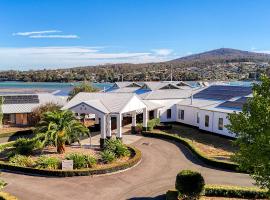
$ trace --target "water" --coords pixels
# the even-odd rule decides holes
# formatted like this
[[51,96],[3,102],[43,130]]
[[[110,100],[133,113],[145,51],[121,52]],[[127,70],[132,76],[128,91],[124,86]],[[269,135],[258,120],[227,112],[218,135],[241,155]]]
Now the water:
[[[5,82],[0,82],[0,90],[3,89],[10,89],[10,91],[0,91],[0,94],[11,93],[18,93],[19,89],[27,89],[32,90],[39,89],[48,90],[52,92],[55,91],[59,91],[54,94],[61,96],[67,96],[69,92],[74,86],[75,85],[79,84],[79,82],[74,83],[70,83],[46,82],[25,82],[7,81],[3,81]],[[255,82],[247,81],[231,81],[233,82],[229,82],[225,83],[234,86],[251,86]],[[113,85],[113,83],[92,83],[94,87],[96,87],[102,90],[107,89]],[[187,81],[187,83],[188,83],[194,87],[194,85],[195,87],[197,82],[193,81]],[[16,92],[12,91],[12,89],[16,89]]]
[[[18,93],[17,90],[20,89],[31,89],[36,90],[40,89],[52,91],[60,91],[56,93],[56,95],[67,96],[69,92],[74,86],[79,84],[79,82],[73,83],[69,83],[47,82],[25,82],[7,81],[3,81],[5,82],[0,82],[0,90],[3,89],[10,89],[11,91],[7,93]],[[106,89],[112,86],[114,84],[110,83],[92,83],[93,86],[102,90],[105,88]],[[12,90],[12,89],[16,89],[16,92],[12,92]],[[3,94],[8,92],[0,92],[0,94]]]

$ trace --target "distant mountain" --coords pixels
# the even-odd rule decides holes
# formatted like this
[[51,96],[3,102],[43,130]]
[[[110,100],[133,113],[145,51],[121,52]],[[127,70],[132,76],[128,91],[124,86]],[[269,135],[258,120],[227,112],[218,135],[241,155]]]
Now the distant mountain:
[[188,56],[176,59],[169,61],[169,63],[187,62],[191,61],[192,62],[201,62],[216,61],[214,62],[223,61],[245,60],[256,61],[270,61],[270,54],[258,53],[248,51],[244,51],[235,49],[225,48],[219,48],[221,49],[217,49],[201,53],[195,54]]

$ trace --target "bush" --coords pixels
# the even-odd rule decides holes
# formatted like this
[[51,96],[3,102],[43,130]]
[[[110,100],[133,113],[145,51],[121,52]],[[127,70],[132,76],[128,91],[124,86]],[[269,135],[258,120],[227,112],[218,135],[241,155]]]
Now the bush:
[[36,139],[36,138],[29,139],[27,138],[20,138],[16,140],[13,146],[15,147],[16,151],[17,154],[26,155],[30,155],[35,150],[44,148],[43,147],[43,145],[41,141]]
[[176,180],[175,187],[179,192],[181,196],[186,197],[190,197],[195,198],[199,197],[199,196],[203,190],[205,183],[204,179],[200,173],[189,170],[184,170],[177,174]]
[[89,168],[96,164],[96,158],[93,157],[93,156],[85,154],[77,153],[71,153],[69,154],[65,157],[65,158],[69,160],[73,160],[73,166],[75,169],[88,168]]
[[35,148],[35,140],[31,139],[24,138],[20,138],[16,140],[14,146],[16,149],[16,151],[18,154],[27,155],[31,154]]
[[12,165],[24,167],[33,167],[35,164],[34,160],[31,157],[22,155],[16,155],[12,157],[11,157],[9,161],[9,163],[13,164]]
[[260,199],[267,198],[267,192],[268,191],[255,188],[243,187],[229,186],[211,185],[206,185],[205,188],[205,196],[214,196],[232,198],[236,198],[255,199]]
[[116,157],[130,156],[130,152],[127,147],[123,144],[121,140],[117,139],[110,139],[105,141],[104,150],[109,151],[115,154]]
[[105,150],[100,153],[102,161],[105,163],[109,163],[113,162],[116,158],[115,153],[112,152],[108,150]]
[[49,170],[59,169],[60,165],[60,161],[59,159],[55,157],[45,156],[41,156],[37,159],[36,164],[36,168],[41,169],[51,169]]
[[0,200],[19,200],[14,196],[11,195],[11,194],[4,192],[0,192]]

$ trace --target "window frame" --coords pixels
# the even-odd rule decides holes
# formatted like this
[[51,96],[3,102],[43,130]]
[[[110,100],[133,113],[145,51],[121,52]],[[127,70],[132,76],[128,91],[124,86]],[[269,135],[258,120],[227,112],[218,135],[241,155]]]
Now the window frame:
[[166,114],[167,119],[171,119],[172,117],[172,109],[167,109]]
[[224,128],[224,119],[221,117],[219,117],[218,120],[218,130],[223,130]]
[[[210,118],[209,115],[205,115],[205,124],[204,122],[205,127],[209,127]],[[207,120],[206,121],[206,119],[207,119]]]

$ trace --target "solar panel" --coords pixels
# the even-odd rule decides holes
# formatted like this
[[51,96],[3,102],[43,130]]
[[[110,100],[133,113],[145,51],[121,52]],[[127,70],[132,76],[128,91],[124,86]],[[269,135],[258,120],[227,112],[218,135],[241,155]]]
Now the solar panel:
[[243,97],[241,98],[240,98],[234,101],[227,101],[223,103],[216,107],[230,108],[239,109],[243,110],[242,109],[243,107],[246,102],[247,102],[248,98],[249,97]]
[[222,86],[214,85],[216,86],[211,86],[199,92],[192,97],[197,98],[213,99],[220,100],[228,100],[232,98],[237,97],[246,96],[252,93],[252,89],[251,87],[235,86]]
[[13,96],[3,96],[4,98],[4,100],[3,104],[26,104],[39,103],[39,100],[38,95],[13,95],[15,96],[11,95]]

